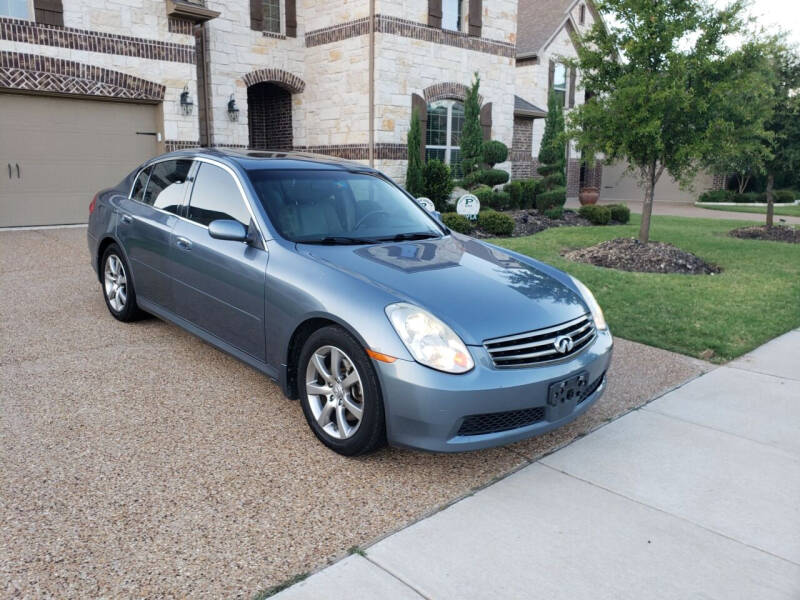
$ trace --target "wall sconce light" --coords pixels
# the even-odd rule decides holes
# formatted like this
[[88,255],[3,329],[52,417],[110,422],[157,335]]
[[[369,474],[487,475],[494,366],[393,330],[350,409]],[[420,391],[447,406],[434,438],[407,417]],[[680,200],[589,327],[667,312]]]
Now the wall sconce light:
[[239,110],[236,106],[236,102],[233,94],[231,94],[227,106],[227,113],[230,121],[238,121],[239,114]]
[[193,104],[188,88],[187,84],[180,95],[180,104],[183,114],[188,116],[192,114]]

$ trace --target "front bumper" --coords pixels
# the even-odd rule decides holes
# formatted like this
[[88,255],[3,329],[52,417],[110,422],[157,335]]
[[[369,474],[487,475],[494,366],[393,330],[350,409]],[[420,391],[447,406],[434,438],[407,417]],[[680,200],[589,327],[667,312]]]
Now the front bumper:
[[510,443],[542,434],[570,422],[587,410],[605,392],[605,380],[570,413],[555,420],[542,419],[529,425],[503,431],[473,435],[460,435],[459,430],[467,416],[547,407],[549,385],[581,372],[587,373],[588,381],[594,382],[606,373],[611,360],[613,341],[609,331],[599,331],[596,340],[578,355],[565,362],[525,368],[495,368],[485,348],[474,346],[469,347],[475,361],[475,368],[467,374],[455,375],[439,372],[411,361],[398,360],[393,363],[376,362],[382,387],[387,420],[387,436],[390,444],[439,452],[454,452],[481,449]]

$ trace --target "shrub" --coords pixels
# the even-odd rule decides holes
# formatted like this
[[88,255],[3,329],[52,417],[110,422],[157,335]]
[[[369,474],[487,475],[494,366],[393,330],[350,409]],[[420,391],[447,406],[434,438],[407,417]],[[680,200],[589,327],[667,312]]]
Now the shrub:
[[726,190],[714,190],[705,192],[699,196],[698,200],[701,202],[726,202],[730,201],[730,197],[731,193]]
[[485,231],[493,235],[498,235],[505,236],[510,235],[513,231],[515,223],[511,217],[502,213],[494,211],[484,211],[479,213],[478,218],[478,226]]
[[630,217],[630,209],[626,205],[620,204],[615,204],[607,206],[610,212],[611,219],[616,222],[623,224],[629,223]]
[[789,203],[794,202],[797,198],[797,194],[794,190],[786,189],[779,190],[775,190],[773,193],[774,203]]
[[440,161],[435,159],[427,162],[424,169],[425,187],[426,196],[433,201],[438,211],[443,212],[447,209],[447,201],[454,186],[449,167]]
[[468,90],[464,105],[464,118],[460,141],[460,149],[463,173],[466,176],[475,170],[482,157],[483,139],[483,134],[480,122],[480,108],[479,93],[480,79],[476,71],[473,82]]
[[523,185],[521,181],[513,181],[505,185],[503,189],[505,192],[509,193],[511,200],[510,204],[512,208],[519,208],[523,206]]
[[556,207],[563,207],[566,201],[566,188],[560,187],[546,192],[542,192],[537,195],[535,201],[536,208],[541,212]]
[[414,109],[412,116],[410,127],[407,137],[407,145],[408,161],[406,175],[406,190],[415,197],[421,197],[425,192],[424,166],[420,152],[421,136],[421,127],[418,112]]
[[506,161],[508,156],[508,149],[506,145],[499,141],[492,140],[490,141],[484,142],[482,155],[483,161],[491,167],[498,163],[502,163]]
[[565,122],[563,112],[563,101],[560,101],[555,92],[551,91],[548,100],[548,111],[545,123],[545,129],[541,143],[538,158],[539,163],[538,172],[545,177],[547,189],[551,189],[555,187],[560,187],[564,185],[565,161]]
[[765,201],[765,195],[754,192],[747,192],[741,194],[735,193],[731,195],[730,200],[736,203],[756,203]]
[[511,196],[508,192],[502,191],[497,191],[492,194],[491,200],[492,204],[490,204],[491,207],[500,210],[506,210],[512,207],[512,201]]
[[611,218],[611,212],[607,206],[597,205],[586,205],[581,207],[578,211],[580,215],[596,225],[604,225],[608,224]]
[[563,217],[564,209],[560,205],[555,207],[551,208],[544,211],[544,215],[549,218],[554,220],[558,220]]
[[493,186],[506,183],[509,179],[509,173],[503,170],[495,169],[488,169],[486,170],[478,170],[464,177],[462,183],[468,188],[474,187],[478,184],[484,184],[489,186]]
[[522,187],[522,195],[521,208],[533,208],[535,205],[535,197],[544,190],[544,181],[540,178],[532,179],[534,178],[521,181]]
[[493,190],[486,186],[482,186],[482,187],[471,192],[479,199],[481,207],[490,207],[492,204],[492,198],[494,194]]
[[474,228],[473,222],[466,217],[453,212],[441,214],[442,222],[450,229],[463,234],[468,234],[472,232]]

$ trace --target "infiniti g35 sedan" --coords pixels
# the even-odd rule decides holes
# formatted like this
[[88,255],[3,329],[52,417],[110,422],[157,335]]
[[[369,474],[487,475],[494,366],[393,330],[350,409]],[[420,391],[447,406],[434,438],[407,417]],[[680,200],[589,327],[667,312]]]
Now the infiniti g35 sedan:
[[581,282],[545,263],[451,231],[386,176],[362,165],[306,154],[188,150],[162,155],[137,168],[116,187],[99,192],[91,202],[88,235],[89,252],[109,311],[119,321],[134,321],[145,312],[170,321],[276,380],[288,398],[299,399],[307,422],[321,443],[346,456],[366,453],[386,444],[447,452],[486,448],[538,435],[569,422],[587,410],[603,393],[612,352],[612,337],[594,296]]

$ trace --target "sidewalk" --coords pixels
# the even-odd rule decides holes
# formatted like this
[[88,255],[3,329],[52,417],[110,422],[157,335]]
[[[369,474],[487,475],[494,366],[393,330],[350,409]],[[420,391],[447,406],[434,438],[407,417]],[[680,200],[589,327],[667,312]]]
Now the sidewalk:
[[736,598],[800,598],[800,330],[795,330],[740,358],[697,379],[440,512],[365,548],[366,556],[352,555],[276,596],[282,600],[356,598],[428,599],[501,598],[595,599],[604,598]]

